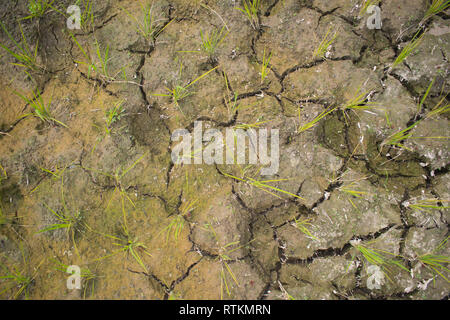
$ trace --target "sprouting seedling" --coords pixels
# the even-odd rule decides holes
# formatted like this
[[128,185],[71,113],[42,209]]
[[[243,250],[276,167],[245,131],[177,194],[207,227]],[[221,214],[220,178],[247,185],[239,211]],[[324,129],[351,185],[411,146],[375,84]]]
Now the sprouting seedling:
[[87,77],[91,79],[91,73],[95,70],[96,74],[102,76],[102,81],[110,81],[114,80],[114,77],[110,76],[108,70],[108,61],[110,60],[109,55],[109,44],[102,55],[101,51],[100,46],[96,38],[95,41],[95,46],[96,58],[99,62],[95,62],[91,57],[88,50],[85,50],[78,41],[73,34],[70,34],[75,43],[87,61],[83,61],[75,60],[74,62],[87,66],[88,70]]
[[148,273],[148,270],[141,256],[145,254],[151,257],[151,254],[147,250],[147,246],[143,242],[139,242],[138,238],[131,236],[126,225],[122,224],[123,236],[117,236],[101,233],[97,231],[93,231],[102,235],[115,241],[113,245],[119,248],[118,249],[107,255],[100,258],[94,260],[94,262],[102,260],[116,255],[124,252],[127,256],[130,254],[138,264],[144,271],[144,272]]
[[205,52],[211,56],[213,56],[217,48],[223,41],[228,34],[228,32],[225,32],[225,25],[220,31],[216,30],[212,31],[210,34],[206,33],[204,34],[200,29],[200,33],[202,41],[202,48]]
[[450,273],[450,270],[446,267],[450,262],[450,257],[436,254],[448,243],[449,237],[448,237],[440,243],[432,252],[422,255],[417,258],[420,263],[435,274],[441,276],[445,281],[450,282],[448,278],[444,276],[444,272]]
[[7,179],[8,177],[6,170],[5,170],[1,164],[0,165],[0,186],[2,182],[2,181]]
[[424,17],[420,23],[420,25],[423,25],[427,20],[436,15],[444,11],[448,8],[450,7],[450,1],[446,0],[433,0],[430,6],[427,10],[424,16]]
[[425,32],[419,35],[419,34],[421,30],[419,30],[414,36],[412,40],[405,46],[392,64],[389,69],[389,72],[393,70],[395,68],[400,64],[406,60],[408,56],[410,56],[412,52],[416,50],[416,49],[421,43],[425,34]]
[[81,233],[82,221],[83,217],[80,211],[76,210],[72,211],[67,207],[64,194],[64,179],[61,175],[61,199],[63,207],[62,211],[58,212],[52,209],[45,204],[44,205],[56,218],[57,222],[46,227],[38,231],[37,234],[41,233],[64,229],[69,240],[72,241],[75,251],[78,257],[80,256],[78,250],[75,239],[77,234]]
[[405,207],[409,208],[414,209],[420,212],[429,212],[433,210],[439,210],[446,209],[450,208],[450,206],[446,205],[442,205],[445,203],[449,203],[450,201],[450,200],[434,199],[420,199],[422,200],[418,200],[408,201],[405,205]]
[[114,185],[114,189],[111,196],[110,200],[108,202],[106,209],[107,210],[111,204],[117,193],[120,197],[121,208],[122,210],[124,227],[127,228],[127,213],[125,207],[125,202],[128,201],[134,209],[136,207],[134,203],[128,195],[127,189],[122,182],[122,180],[126,175],[129,172],[145,157],[147,156],[148,152],[146,152],[133,163],[132,165],[125,169],[121,167],[117,168],[114,173],[107,173],[97,170],[89,168],[84,169],[95,172],[107,177],[113,180]]
[[42,71],[45,69],[38,63],[37,58],[38,46],[39,42],[37,41],[33,51],[27,41],[20,23],[19,22],[19,26],[22,38],[20,44],[15,40],[13,36],[9,33],[4,24],[0,20],[0,25],[3,30],[14,45],[17,49],[11,49],[4,45],[5,44],[0,43],[0,47],[1,47],[13,57],[18,61],[11,64],[24,68],[27,75],[29,71],[36,72]]
[[173,218],[171,220],[168,226],[163,229],[162,232],[166,232],[166,242],[167,244],[172,233],[175,241],[176,243],[183,229],[186,218],[186,216],[190,214],[194,208],[194,206],[197,202],[199,200],[195,199],[197,200],[190,201],[185,204],[181,209],[181,212],[178,214]]
[[313,225],[309,222],[313,219],[312,218],[308,219],[298,220],[294,217],[294,221],[292,224],[292,225],[303,233],[308,237],[314,240],[318,241],[319,239],[314,236],[308,228],[310,226],[312,226]]
[[41,265],[44,261],[44,259],[40,262],[38,266],[33,268],[35,273],[30,272],[30,264],[27,260],[24,252],[22,242],[19,246],[21,252],[23,264],[22,267],[14,265],[10,268],[0,263],[0,267],[2,270],[2,275],[0,275],[0,280],[6,280],[11,285],[0,291],[0,295],[10,290],[14,290],[15,291],[11,297],[11,298],[15,299],[19,299],[23,295],[27,300],[29,297],[29,289],[38,273],[39,269]]
[[313,54],[313,58],[316,58],[323,59],[327,58],[327,52],[329,48],[333,43],[337,37],[338,34],[336,30],[333,35],[330,34],[331,30],[330,26],[326,34],[323,39],[319,45],[315,50]]
[[67,127],[65,124],[53,117],[50,110],[51,100],[46,104],[43,99],[39,89],[36,89],[36,91],[33,91],[33,97],[31,100],[24,95],[16,91],[13,92],[21,98],[24,102],[32,107],[33,111],[32,113],[23,114],[22,119],[29,116],[33,116],[38,118],[44,122],[51,123],[55,123]]
[[304,200],[304,198],[290,192],[281,189],[271,185],[268,183],[273,183],[290,180],[288,179],[283,179],[261,180],[257,180],[251,177],[245,176],[245,174],[240,178],[230,174],[224,172],[220,172],[225,176],[233,179],[237,181],[245,183],[251,186],[261,190],[278,198],[282,199],[280,195],[276,194],[275,192],[281,193],[298,199]]
[[227,92],[227,96],[224,95],[224,102],[227,108],[229,115],[233,115],[240,110],[243,109],[248,108],[253,106],[251,105],[243,105],[239,102],[238,101],[238,95],[235,91],[232,98],[226,98],[232,96],[231,93],[228,81],[228,78],[224,71],[223,75]]
[[[176,85],[173,89],[165,88],[169,93],[167,94],[151,94],[155,96],[160,96],[171,97],[174,104],[179,108],[180,112],[184,114],[180,106],[179,107],[179,102],[183,99],[191,95],[193,93],[188,90],[188,88],[207,75],[211,72],[218,68],[218,66],[217,66],[206,72],[188,84],[184,86],[178,85]],[[181,76],[183,66],[181,63],[180,66],[179,76]]]
[[257,30],[260,28],[259,18],[258,14],[260,6],[260,0],[243,0],[243,4],[244,8],[240,8],[236,7],[236,9],[242,12],[247,18],[254,29]]
[[88,0],[77,0],[75,4],[78,5],[82,4],[83,10],[80,16],[80,21],[81,27],[85,30],[83,31],[88,31],[90,26],[94,27],[94,16],[93,5],[92,1]]
[[53,4],[55,0],[50,1],[48,0],[29,0],[28,7],[28,9],[30,13],[30,15],[23,18],[21,20],[36,18],[34,17],[39,18],[43,16],[47,13],[48,10],[52,8],[52,4]]
[[[426,114],[425,119],[432,118],[436,116],[444,114],[450,112],[450,104],[444,104],[447,100],[447,95],[441,94],[442,97],[435,106],[431,108],[431,110]],[[435,79],[433,79],[426,91],[420,102],[418,106],[417,113],[420,113],[434,83]]]
[[396,147],[410,151],[412,150],[410,149],[403,144],[403,140],[404,141],[412,137],[412,129],[417,126],[420,122],[420,120],[411,125],[407,128],[393,134],[385,139],[381,144],[381,148],[382,148],[387,145]]
[[[87,267],[83,268],[80,268],[81,274],[80,272],[80,276],[83,280],[82,289],[83,287],[83,298],[86,299],[88,289],[90,288],[90,296],[92,297],[94,293],[95,287],[95,281],[100,277],[95,273],[93,272]],[[64,273],[67,273],[69,266],[56,259],[54,259],[50,258],[50,261],[54,262],[55,266],[55,269]]]
[[128,12],[125,8],[121,7],[121,8],[136,24],[135,28],[137,32],[153,45],[154,45],[155,41],[158,36],[173,20],[168,23],[164,24],[167,20],[165,19],[155,19],[153,12],[153,2],[145,7],[141,4],[141,9],[143,16],[140,22],[134,15],[133,15]]
[[299,125],[297,129],[297,133],[301,133],[310,129],[317,125],[322,119],[332,112],[338,108],[336,107],[332,108],[332,106],[330,106],[322,112],[312,120],[304,124],[300,125],[302,123],[301,118],[301,112],[299,107],[298,110]]
[[124,100],[120,100],[111,108],[107,110],[106,109],[104,121],[105,119],[105,133],[109,135],[110,133],[111,135],[112,125],[115,123],[120,120],[123,115],[124,117],[125,111],[123,107]]
[[[351,244],[357,251],[361,253],[368,263],[380,267],[383,272],[392,283],[392,281],[388,274],[392,272],[391,267],[397,267],[409,273],[411,272],[402,264],[398,258],[402,258],[400,256],[384,250],[375,249],[361,244],[357,241],[358,242]],[[390,258],[391,255],[394,258]],[[367,243],[370,244],[371,242]]]
[[354,187],[356,182],[353,182],[348,185],[343,186],[338,189],[340,191],[345,193],[350,196],[348,199],[349,201],[356,210],[357,207],[353,201],[352,201],[351,197],[358,198],[362,198],[367,195],[368,195],[368,192],[358,190]]
[[369,7],[373,5],[377,5],[379,4],[381,0],[361,0],[364,2],[361,5],[361,10],[360,8],[359,16],[361,16],[366,12]]
[[267,58],[266,56],[266,52],[264,48],[263,56],[263,60],[261,66],[261,83],[263,83],[268,74],[270,70],[268,67],[269,64],[272,56],[272,54],[271,52]]

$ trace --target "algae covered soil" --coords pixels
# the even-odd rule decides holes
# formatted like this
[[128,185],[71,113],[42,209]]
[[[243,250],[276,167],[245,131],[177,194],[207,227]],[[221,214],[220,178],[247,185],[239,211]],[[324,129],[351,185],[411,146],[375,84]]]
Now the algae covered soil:
[[[9,0],[0,3],[0,84],[0,299],[447,299],[450,291],[448,266],[449,256],[449,120],[448,108],[450,32],[449,9],[427,16],[432,0],[375,1],[381,9],[382,29],[369,29],[366,22],[370,15],[359,0],[273,0],[247,1],[153,0],[55,1],[40,14],[24,0]],[[173,165],[171,133],[183,127],[192,132],[195,120],[218,130],[240,127],[280,129],[279,171],[273,176],[259,176],[257,166],[192,164]],[[68,289],[68,265],[81,267],[81,289]],[[76,4],[80,7],[81,29],[69,29],[67,7]],[[255,14],[248,16],[239,10],[247,3],[257,3]],[[401,64],[393,63],[413,43],[418,44]],[[48,113],[41,120],[34,108],[46,105]],[[170,96],[168,90],[175,90],[180,100]],[[260,180],[273,187],[262,187]],[[209,47],[202,42],[211,39]]]

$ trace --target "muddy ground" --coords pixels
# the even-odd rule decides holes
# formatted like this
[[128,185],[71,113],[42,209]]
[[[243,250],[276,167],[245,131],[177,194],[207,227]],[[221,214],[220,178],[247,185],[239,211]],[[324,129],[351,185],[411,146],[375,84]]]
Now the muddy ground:
[[[37,70],[29,70],[13,64],[19,61],[0,48],[0,208],[0,277],[20,273],[26,280],[19,284],[12,279],[0,279],[0,297],[4,299],[373,299],[446,299],[449,293],[448,271],[438,267],[434,269],[422,261],[427,254],[440,255],[445,267],[450,251],[448,243],[449,199],[449,113],[430,114],[439,102],[447,104],[450,34],[448,10],[423,21],[429,0],[381,1],[382,30],[369,30],[359,0],[262,0],[257,21],[260,27],[253,27],[245,15],[233,7],[242,7],[241,1],[221,0],[216,1],[154,0],[152,11],[157,31],[152,39],[137,33],[134,17],[141,22],[143,15],[139,1],[111,0],[93,1],[93,23],[86,22],[80,30],[68,30],[64,15],[49,9],[42,17],[17,21],[29,15],[26,0],[1,1],[0,20],[18,43],[22,39],[20,25],[32,51],[37,43]],[[228,177],[241,175],[238,165],[173,165],[171,134],[178,128],[193,130],[194,120],[202,120],[206,126],[222,129],[262,122],[261,127],[280,129],[280,168],[276,176],[255,178],[275,181],[272,185],[293,195],[271,190],[272,195],[251,184]],[[24,115],[33,110],[15,91],[32,98],[33,90],[41,92],[43,101],[49,102],[53,117],[67,126]],[[367,285],[371,263],[358,248],[369,248],[389,261],[394,260],[403,267],[387,262],[380,264],[385,280],[377,289]],[[202,50],[201,34],[224,28],[227,35],[211,56]],[[214,67],[213,71],[190,86],[191,94],[175,104],[170,97],[155,95],[167,93],[166,87],[184,86]],[[419,29],[424,35],[418,48],[396,68],[388,68]],[[82,290],[68,290],[66,266],[79,265],[83,271]],[[402,147],[385,144],[387,138],[419,121],[409,138],[402,141]],[[324,58],[312,55],[329,29],[338,31]],[[103,57],[109,47],[107,74],[87,68],[88,57],[99,67],[96,42]],[[300,132],[298,126],[312,120],[330,106],[338,107],[311,129]],[[105,112],[121,102],[124,112],[105,130]],[[359,91],[366,94],[362,107],[344,110],[343,106]],[[71,227],[38,232],[59,222],[56,215],[72,218]],[[268,76],[261,82],[261,63],[271,51]],[[17,48],[3,30],[0,42],[9,48]],[[72,1],[55,1],[55,6],[64,12]],[[183,222],[178,235],[173,227],[167,238],[168,225]],[[234,96],[243,109],[233,110]],[[434,79],[426,101],[419,103]],[[295,224],[296,220],[304,223],[305,230]]]

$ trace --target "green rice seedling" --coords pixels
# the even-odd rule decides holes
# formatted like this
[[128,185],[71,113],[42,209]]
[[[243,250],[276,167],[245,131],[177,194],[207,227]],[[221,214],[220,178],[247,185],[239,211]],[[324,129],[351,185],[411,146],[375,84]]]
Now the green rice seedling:
[[[83,293],[83,297],[85,300],[88,294],[88,290],[90,287],[90,292],[89,296],[93,297],[95,288],[95,281],[100,277],[95,273],[94,273],[87,267],[83,268],[80,268],[81,274],[80,272],[80,277],[81,277],[83,281],[82,286]],[[64,273],[67,273],[68,267],[70,266],[63,263],[57,259],[54,259],[50,258],[50,259],[55,265],[55,269]]]
[[204,35],[201,29],[200,31],[201,38],[202,42],[202,48],[205,52],[211,56],[213,56],[217,48],[223,41],[228,34],[228,32],[225,32],[225,25],[220,31],[216,30],[212,31],[210,35],[206,33]]
[[0,165],[0,186],[2,182],[2,181],[7,179],[8,177],[6,170],[5,170],[1,164]]
[[315,50],[313,54],[313,58],[326,59],[327,55],[327,52],[329,48],[333,43],[337,37],[338,33],[336,30],[333,35],[330,34],[331,30],[330,26],[326,34],[323,39],[319,45]]
[[167,20],[165,19],[155,19],[152,11],[153,9],[153,2],[145,7],[141,4],[141,8],[143,16],[142,20],[140,21],[133,15],[128,12],[125,8],[121,7],[121,8],[136,24],[135,28],[137,32],[153,45],[154,45],[157,37],[173,20],[168,23],[164,25]]
[[143,158],[147,156],[148,152],[146,152],[133,163],[133,164],[124,170],[122,166],[116,169],[115,173],[107,173],[97,170],[89,168],[84,168],[87,170],[100,174],[113,180],[114,185],[114,189],[111,197],[107,205],[106,210],[107,210],[118,193],[120,199],[121,207],[122,211],[124,224],[125,228],[127,228],[127,213],[125,209],[125,202],[127,201],[131,204],[133,208],[136,208],[135,204],[128,195],[127,187],[122,183],[122,180],[126,174],[132,170]]
[[254,29],[257,30],[260,28],[259,18],[258,14],[260,6],[260,0],[243,0],[243,7],[245,8],[240,8],[236,7],[236,9],[242,12],[247,18]]
[[21,19],[25,20],[26,19],[39,18],[43,17],[48,11],[50,9],[52,9],[52,4],[53,4],[55,0],[29,0],[28,5],[28,9],[30,13],[31,14]]
[[84,49],[80,44],[73,34],[70,34],[75,43],[87,61],[88,62],[76,60],[74,61],[79,64],[86,65],[88,69],[87,77],[91,79],[91,74],[94,70],[98,76],[101,76],[101,80],[108,82],[114,80],[114,77],[110,76],[108,70],[108,61],[110,60],[109,55],[109,44],[102,55],[101,51],[100,46],[96,38],[95,41],[95,48],[96,58],[98,62],[95,62],[93,58],[88,53],[89,51]]
[[25,69],[25,72],[31,77],[28,72],[40,72],[44,70],[44,67],[39,64],[37,60],[37,55],[39,42],[37,41],[33,51],[27,41],[20,23],[19,22],[19,26],[22,38],[20,44],[15,40],[13,36],[9,33],[4,24],[0,20],[0,25],[3,30],[14,45],[17,49],[11,49],[0,42],[0,47],[2,48],[13,57],[15,58],[17,62],[11,64],[21,67]]
[[0,275],[0,281],[5,281],[10,286],[5,286],[1,292],[0,290],[0,295],[8,291],[13,290],[14,292],[11,298],[14,299],[18,299],[23,296],[27,300],[29,297],[29,289],[38,273],[40,267],[44,260],[42,260],[38,266],[34,268],[34,273],[29,271],[31,268],[25,256],[22,243],[19,247],[22,257],[22,266],[13,265],[12,267],[8,267],[0,263],[0,267],[2,270],[2,275]]
[[450,200],[434,199],[423,199],[421,200],[415,200],[412,202],[405,205],[407,207],[416,210],[420,212],[429,212],[433,210],[437,210],[448,209],[450,208],[450,206],[443,205],[439,205],[441,204],[450,202]]
[[351,197],[359,198],[363,198],[364,196],[368,195],[368,193],[364,191],[354,190],[354,187],[352,187],[353,183],[349,184],[351,185],[344,186],[339,188],[339,192],[340,191],[345,193],[350,196],[348,198],[349,201],[356,210],[358,208],[352,200]]
[[361,6],[360,13],[359,11],[359,16],[361,16],[366,13],[367,10],[370,6],[375,5],[375,6],[379,4],[382,1],[380,0],[363,0]]
[[301,113],[300,108],[298,108],[298,112],[299,124],[297,131],[298,134],[308,130],[314,127],[325,117],[332,112],[338,108],[336,107],[332,108],[332,106],[330,106],[312,120],[302,125],[300,125],[302,121],[301,120]]
[[319,239],[314,236],[308,228],[308,226],[312,226],[312,225],[309,221],[313,220],[312,219],[308,219],[298,220],[294,217],[294,221],[293,226],[299,230],[303,233],[308,237],[314,240],[318,241]]
[[33,97],[31,100],[24,95],[16,91],[13,92],[21,98],[24,102],[32,107],[33,111],[32,113],[28,113],[22,116],[23,119],[29,116],[33,116],[38,118],[44,122],[53,124],[55,123],[63,126],[67,128],[67,125],[58,120],[54,117],[52,115],[50,110],[51,100],[46,104],[43,99],[39,90],[40,89],[36,89],[36,91],[33,91]]
[[92,154],[98,145],[106,136],[110,136],[112,134],[113,126],[116,122],[120,121],[121,117],[126,115],[126,111],[123,107],[124,100],[120,100],[112,107],[106,110],[105,113],[104,122],[102,126],[94,124],[94,126],[100,131],[100,135],[97,138],[97,140],[91,152]]
[[145,254],[151,257],[152,256],[147,250],[147,246],[143,242],[139,242],[138,237],[132,237],[129,232],[126,224],[122,224],[123,235],[117,236],[101,233],[102,235],[115,241],[113,245],[119,248],[106,256],[94,260],[94,262],[102,260],[116,255],[124,252],[127,256],[131,255],[138,264],[144,271],[144,272],[148,273],[148,270],[143,261],[141,257],[142,254]]
[[78,210],[73,211],[68,209],[65,201],[64,190],[64,180],[61,176],[61,201],[63,206],[63,210],[59,212],[52,209],[45,204],[43,205],[56,217],[57,223],[52,224],[38,231],[37,234],[41,233],[64,229],[69,240],[73,243],[75,251],[78,257],[80,257],[76,243],[75,239],[77,234],[81,232],[82,222],[83,217],[80,211]]
[[393,134],[385,139],[381,144],[381,149],[385,146],[392,146],[410,151],[412,150],[408,148],[402,142],[410,138],[411,138],[412,134],[411,130],[415,127],[420,123],[420,120],[411,125],[407,128]]
[[447,266],[450,262],[450,257],[436,254],[447,244],[449,238],[448,236],[445,240],[440,243],[436,249],[429,253],[422,255],[417,258],[420,263],[428,269],[434,274],[442,277],[445,281],[450,282],[448,277],[444,276],[444,272],[449,273],[450,271]]
[[93,31],[94,25],[94,17],[93,4],[91,0],[77,0],[74,4],[79,6],[83,9],[80,16],[80,22],[81,28],[85,31],[83,32],[87,32],[91,30]]
[[261,66],[261,73],[260,71],[261,77],[261,83],[263,83],[268,74],[270,70],[268,67],[269,64],[272,56],[272,54],[271,52],[267,58],[266,56],[266,52],[264,48],[263,59]]
[[[370,264],[379,266],[388,279],[392,282],[388,274],[392,272],[392,267],[397,267],[409,273],[411,272],[402,264],[400,260],[395,259],[401,257],[399,256],[384,250],[370,248],[365,245],[359,244],[361,243],[352,244],[357,251],[362,254],[366,261]],[[389,258],[388,256],[392,256],[394,258]],[[370,244],[371,242],[367,243]]]
[[430,6],[427,10],[420,24],[421,25],[423,25],[427,20],[436,15],[444,11],[450,7],[450,1],[446,0],[433,0]]
[[390,67],[388,72],[392,71],[395,68],[406,60],[408,56],[410,56],[417,48],[421,43],[425,34],[425,33],[420,34],[419,36],[420,31],[420,29],[414,36],[412,40],[405,46],[395,60]]
[[224,172],[220,172],[225,176],[233,179],[237,181],[245,183],[251,186],[261,190],[278,198],[283,199],[277,194],[275,192],[281,193],[299,199],[304,200],[304,198],[290,192],[281,189],[271,185],[268,183],[273,183],[290,180],[288,179],[282,179],[262,180],[258,180],[248,177],[244,175],[240,178],[230,174]]
[[[173,102],[179,109],[182,114],[184,114],[184,113],[179,105],[179,102],[189,96],[193,94],[193,93],[188,90],[188,88],[207,75],[211,72],[218,68],[218,66],[211,69],[200,76],[188,84],[183,86],[181,85],[176,85],[173,89],[165,88],[168,92],[168,94],[151,94],[154,96],[160,96],[171,97]],[[182,63],[180,66],[179,76],[181,77],[182,69]]]
[[167,244],[172,233],[175,241],[176,243],[183,229],[185,221],[187,215],[189,215],[194,208],[193,206],[197,203],[198,199],[191,201],[190,201],[185,204],[187,205],[182,206],[181,210],[182,211],[173,218],[171,220],[168,226],[161,231],[166,233],[166,242]]
[[[236,92],[232,95],[229,88],[228,79],[225,73],[225,71],[223,74],[226,88],[227,92],[226,96],[224,94],[224,102],[227,108],[229,116],[236,114],[235,113],[242,109],[246,109],[247,108],[252,107],[255,105],[243,105],[240,103],[238,103],[238,95]],[[233,98],[226,98],[230,97],[233,96]]]

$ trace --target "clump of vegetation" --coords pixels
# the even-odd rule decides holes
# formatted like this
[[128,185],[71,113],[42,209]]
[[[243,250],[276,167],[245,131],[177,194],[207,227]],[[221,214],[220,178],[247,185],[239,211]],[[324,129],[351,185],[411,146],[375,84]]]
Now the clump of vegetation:
[[330,47],[336,39],[339,32],[335,31],[332,36],[330,33],[331,31],[331,27],[327,30],[327,32],[319,45],[315,50],[313,54],[313,58],[326,59],[328,56],[328,51]]
[[201,30],[200,33],[202,41],[202,48],[205,52],[211,56],[213,56],[216,50],[216,49],[223,41],[228,34],[228,32],[225,32],[225,25],[220,31],[216,30],[212,31],[211,34],[203,33]]
[[421,43],[425,34],[425,33],[420,34],[421,30],[419,30],[414,36],[412,40],[405,46],[392,64],[389,69],[389,73],[391,71],[406,60],[408,56],[410,56],[417,48]]
[[363,0],[359,14],[359,16],[361,16],[367,11],[370,6],[374,5],[378,5],[381,1],[382,0]]
[[432,17],[444,11],[450,7],[450,1],[446,0],[433,0],[430,6],[427,10],[420,24],[422,25],[428,20]]
[[55,123],[67,127],[67,125],[60,121],[55,118],[52,114],[50,110],[51,100],[46,104],[43,99],[39,90],[40,89],[36,89],[36,91],[33,91],[33,97],[31,100],[24,95],[16,91],[14,93],[20,97],[25,103],[32,107],[33,111],[32,113],[28,113],[22,116],[23,119],[27,117],[32,116],[39,118],[41,121],[54,124]]
[[337,107],[333,107],[331,106],[327,108],[312,120],[308,122],[301,125],[300,124],[302,123],[301,116],[301,111],[299,107],[298,109],[298,113],[299,125],[297,128],[297,133],[301,133],[310,129],[314,127],[324,118],[335,110],[337,109]]
[[294,217],[294,222],[292,225],[303,233],[308,237],[314,240],[318,241],[319,239],[313,235],[309,229],[308,230],[309,226],[311,226],[313,225],[309,222],[314,219],[311,219],[313,218],[299,220]]
[[171,235],[172,234],[175,241],[176,243],[183,229],[186,218],[186,216],[190,214],[194,208],[194,206],[198,200],[196,199],[197,200],[190,201],[180,208],[180,212],[173,218],[171,220],[168,226],[161,231],[166,233],[166,243],[168,243]]
[[2,275],[0,275],[0,281],[5,281],[6,285],[2,291],[0,291],[0,295],[11,290],[13,291],[11,298],[16,299],[23,297],[28,300],[29,296],[29,290],[34,280],[38,273],[40,267],[44,260],[41,261],[38,266],[33,267],[34,272],[31,271],[32,266],[31,266],[29,261],[26,259],[22,243],[19,246],[22,257],[22,265],[14,265],[11,259],[6,256],[7,260],[11,260],[12,267],[9,267],[0,263],[0,267],[2,270]]
[[390,281],[392,282],[389,275],[392,271],[392,267],[396,267],[410,273],[410,270],[403,265],[399,256],[390,252],[383,250],[371,248],[367,246],[375,241],[371,241],[364,245],[359,241],[353,241],[352,245],[364,258],[369,264],[378,266],[383,272]]
[[235,8],[240,11],[246,16],[250,23],[252,27],[257,31],[260,27],[259,18],[258,14],[260,6],[260,0],[243,0],[243,4],[244,8]]
[[152,45],[154,45],[157,37],[173,20],[167,23],[167,19],[155,19],[153,12],[153,2],[144,6],[141,2],[141,7],[142,17],[140,21],[133,15],[128,12],[125,8],[121,8],[136,24],[135,28],[137,32],[141,35]]
[[268,74],[270,70],[268,67],[269,64],[272,56],[272,54],[271,52],[267,58],[266,56],[266,52],[264,48],[263,56],[263,60],[261,66],[261,73],[260,71],[261,77],[261,83],[263,83]]
[[[166,87],[165,89],[168,91],[168,94],[151,94],[154,96],[161,96],[168,97],[172,98],[172,102],[177,106],[182,114],[184,114],[184,113],[179,105],[179,102],[192,94],[188,89],[194,84],[201,79],[207,75],[211,72],[218,68],[218,66],[213,68],[201,75],[191,82],[186,85],[176,85],[171,89]],[[181,64],[180,66],[179,77],[181,77],[183,65]]]
[[447,266],[450,262],[450,257],[442,255],[438,255],[437,253],[442,250],[447,243],[450,237],[448,237],[444,240],[430,253],[425,254],[418,257],[417,260],[434,274],[442,277],[445,281],[450,282],[448,278],[443,273],[449,273],[450,271]]
[[39,64],[37,59],[38,47],[39,42],[37,41],[35,45],[33,50],[28,43],[24,34],[23,29],[19,22],[19,26],[22,38],[20,43],[18,43],[6,28],[4,24],[0,20],[0,25],[3,30],[14,45],[15,49],[8,48],[5,44],[0,43],[0,47],[2,48],[13,57],[15,58],[17,62],[11,64],[24,68],[25,72],[30,76],[29,72],[42,72],[45,68]]
[[55,0],[50,0],[52,1],[46,0],[29,0],[28,5],[28,9],[30,13],[30,15],[22,19],[26,19],[39,18],[45,15],[49,9],[52,9],[52,4],[53,4]]

